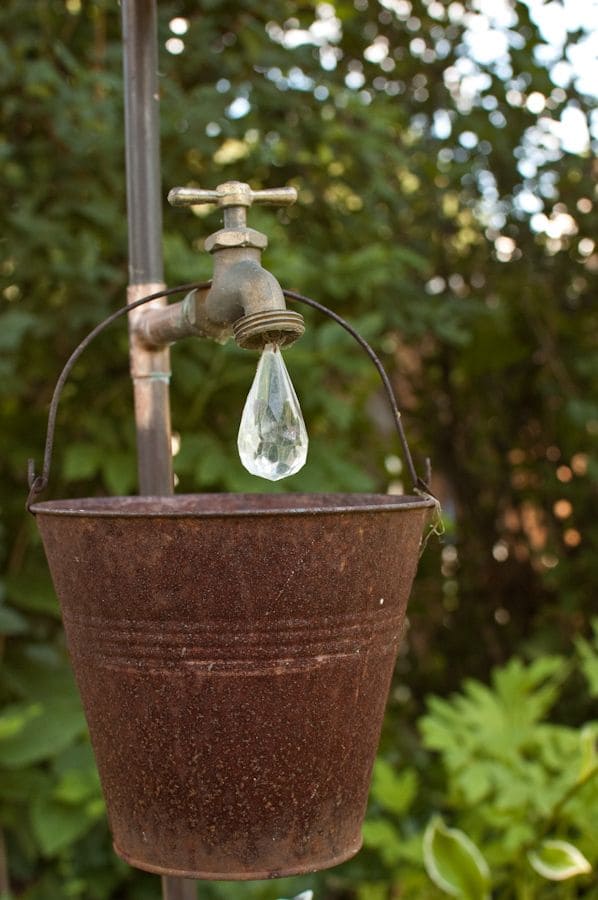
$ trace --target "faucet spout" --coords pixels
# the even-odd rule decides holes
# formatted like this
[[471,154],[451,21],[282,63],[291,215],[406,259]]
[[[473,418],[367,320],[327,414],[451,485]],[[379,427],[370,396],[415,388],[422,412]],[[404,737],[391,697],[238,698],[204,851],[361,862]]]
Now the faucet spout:
[[245,246],[219,246],[212,249],[214,260],[213,284],[205,299],[203,315],[218,327],[231,327],[237,343],[247,349],[262,349],[267,343],[275,343],[281,346],[290,345],[304,333],[303,316],[287,309],[282,289],[276,277],[261,265],[261,247],[256,246],[257,241],[250,234]]
[[215,261],[213,284],[206,298],[206,313],[215,323],[231,325],[241,317],[272,310],[285,310],[286,306],[282,290],[277,280],[270,272],[263,268],[257,259],[246,258],[235,261],[223,261],[220,265]]

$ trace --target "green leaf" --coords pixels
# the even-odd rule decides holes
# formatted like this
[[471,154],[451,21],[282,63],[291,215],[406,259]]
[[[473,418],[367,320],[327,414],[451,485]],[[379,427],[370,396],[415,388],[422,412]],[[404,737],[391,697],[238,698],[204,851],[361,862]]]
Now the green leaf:
[[371,882],[363,881],[356,885],[356,892],[357,900],[387,900],[388,894],[388,885],[386,881]]
[[51,757],[65,748],[77,737],[86,732],[86,724],[80,705],[69,700],[56,699],[42,703],[16,705],[5,710],[0,716],[0,763],[8,768],[18,768]]
[[63,804],[47,796],[40,796],[33,801],[31,809],[31,822],[35,836],[42,852],[46,856],[53,856],[62,849],[72,843],[86,832],[94,822],[94,818],[84,809]]
[[65,773],[52,792],[53,798],[64,804],[71,805],[80,805],[92,799],[96,799],[101,796],[101,791],[99,778],[95,769],[85,771],[71,770]]
[[490,873],[486,862],[480,851],[463,831],[448,828],[439,816],[432,819],[425,830],[423,841],[424,863],[429,877],[437,886],[450,895],[468,900],[484,900],[490,896],[489,891]]
[[469,765],[456,774],[456,779],[463,792],[464,798],[468,804],[475,804],[481,801],[490,791],[492,787],[492,778],[494,771],[492,764],[474,761]]
[[540,875],[547,879],[554,881],[562,881],[580,874],[586,874],[592,871],[592,866],[579,849],[569,842],[558,840],[546,840],[541,844],[539,850],[528,852],[528,859],[533,869]]
[[24,705],[16,705],[5,708],[0,717],[0,742],[9,740],[23,731],[29,721],[38,717],[42,708],[40,704]]
[[31,643],[16,648],[8,654],[4,667],[4,679],[11,689],[23,699],[35,702],[51,702],[57,698],[78,705],[78,695],[72,671],[64,654],[47,645]]
[[415,252],[406,245],[398,245],[394,247],[394,255],[399,259],[423,273],[429,272],[429,265],[430,265],[428,257]]
[[67,447],[64,458],[63,467],[63,475],[69,481],[85,479],[91,478],[98,472],[104,461],[104,455],[101,447],[96,444],[75,443]]
[[399,861],[400,855],[401,835],[394,825],[386,819],[369,819],[364,822],[362,829],[364,844],[365,847],[377,851],[386,865],[391,866],[395,865]]
[[583,782],[588,779],[593,772],[598,768],[598,722],[593,722],[585,725],[579,734],[579,738],[582,760],[581,766],[578,778],[578,782]]
[[591,697],[598,697],[598,619],[593,622],[595,634],[594,641],[590,642],[579,636],[575,642],[576,649],[580,659],[582,671],[588,683],[589,691]]
[[111,494],[120,495],[125,495],[133,489],[135,485],[137,476],[135,459],[132,454],[112,451],[109,455],[105,456],[102,463],[102,474],[107,487]]
[[0,770],[0,795],[4,802],[31,803],[31,798],[40,794],[47,789],[50,782],[48,774],[37,768],[31,768],[23,770],[6,772]]
[[95,760],[89,739],[83,739],[72,744],[53,759],[52,768],[56,775],[61,777],[64,776],[73,770],[90,772],[95,770]]
[[13,309],[5,312],[0,316],[0,351],[4,352],[15,349],[19,345],[26,335],[28,331],[32,330],[36,326],[37,320],[33,314],[24,310]]
[[60,619],[60,612],[55,593],[48,575],[24,571],[18,574],[7,577],[6,584],[8,597],[14,606],[27,611],[49,615],[55,618]]
[[28,625],[27,621],[20,613],[4,604],[0,604],[0,633],[6,635],[15,635],[25,633],[28,629]]
[[414,769],[407,769],[399,774],[385,759],[377,758],[374,768],[371,795],[384,809],[397,815],[402,815],[409,809],[417,792],[418,780]]

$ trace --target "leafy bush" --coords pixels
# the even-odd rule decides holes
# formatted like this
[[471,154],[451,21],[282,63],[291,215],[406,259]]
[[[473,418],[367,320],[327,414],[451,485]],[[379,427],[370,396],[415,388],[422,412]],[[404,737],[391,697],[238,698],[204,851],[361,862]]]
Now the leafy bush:
[[[597,694],[594,677],[598,660],[598,619],[593,642],[578,640],[575,657],[543,656],[526,665],[517,657],[492,672],[491,687],[468,679],[460,692],[447,699],[430,697],[427,712],[419,722],[423,747],[441,761],[441,774],[435,790],[429,783],[429,758],[426,762],[425,779],[412,765],[398,774],[384,758],[377,761],[374,778],[372,816],[365,825],[365,844],[375,853],[391,882],[399,884],[409,898],[437,896],[429,878],[440,891],[469,900],[480,900],[491,895],[496,898],[549,898],[578,896],[578,882],[591,892],[582,896],[598,896],[584,878],[598,862],[598,721],[587,721],[575,727],[547,719],[572,687],[594,698]],[[431,804],[455,827],[448,828],[440,815],[429,816]],[[417,784],[424,788],[427,804],[422,810]],[[360,894],[367,899],[369,886]]]
[[[29,641],[8,648],[3,668],[4,681],[18,699],[4,708],[0,716],[0,820],[6,832],[14,888],[29,883],[28,890],[16,894],[32,900],[48,900],[52,897],[106,898],[119,882],[128,879],[128,868],[114,858],[106,828],[104,804],[84,718],[66,654],[54,648]],[[39,879],[34,876],[40,870],[44,873]]]

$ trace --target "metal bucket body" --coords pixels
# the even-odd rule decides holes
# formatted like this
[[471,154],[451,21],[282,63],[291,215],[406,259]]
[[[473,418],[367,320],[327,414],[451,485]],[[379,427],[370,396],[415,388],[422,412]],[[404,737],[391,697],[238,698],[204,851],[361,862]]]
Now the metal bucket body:
[[88,721],[117,853],[132,865],[158,873],[208,879],[259,879],[313,871],[341,863],[359,850],[370,779],[407,601],[417,562],[424,517],[431,502],[419,498],[376,495],[211,495],[152,498],[108,498],[38,503],[34,508],[62,611],[69,649]]

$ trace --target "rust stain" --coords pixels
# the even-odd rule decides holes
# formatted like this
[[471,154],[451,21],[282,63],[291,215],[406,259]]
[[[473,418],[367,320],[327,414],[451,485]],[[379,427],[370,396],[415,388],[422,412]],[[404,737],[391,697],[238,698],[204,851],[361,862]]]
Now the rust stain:
[[88,720],[117,853],[136,867],[161,874],[215,880],[268,878],[314,871],[338,864],[358,851],[371,773],[426,512],[426,501],[382,495],[212,495],[153,498],[120,498],[46,502],[34,507],[62,610],[69,649]]

